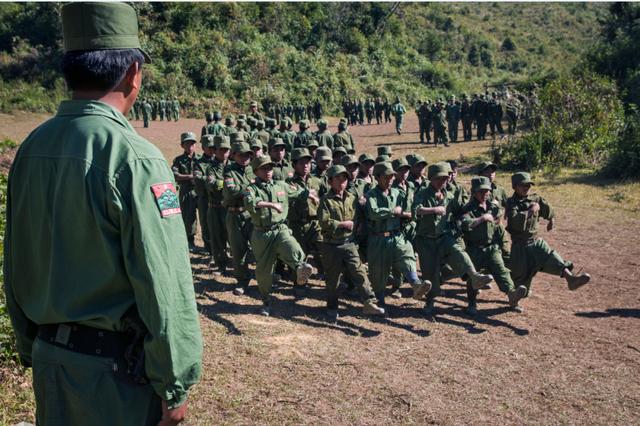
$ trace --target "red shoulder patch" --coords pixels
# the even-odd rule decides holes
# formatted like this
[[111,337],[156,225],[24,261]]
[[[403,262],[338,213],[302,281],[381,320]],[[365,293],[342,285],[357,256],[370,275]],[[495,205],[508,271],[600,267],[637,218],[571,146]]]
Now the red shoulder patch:
[[161,183],[150,186],[154,195],[162,217],[165,217],[181,213],[177,191],[172,183]]

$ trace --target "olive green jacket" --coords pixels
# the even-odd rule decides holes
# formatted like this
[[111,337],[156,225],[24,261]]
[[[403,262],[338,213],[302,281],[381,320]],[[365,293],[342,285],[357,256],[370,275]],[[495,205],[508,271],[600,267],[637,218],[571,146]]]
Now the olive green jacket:
[[[514,193],[507,201],[506,215],[507,219],[507,230],[510,234],[513,242],[523,242],[535,239],[537,235],[539,218],[550,220],[555,216],[554,212],[551,206],[540,196],[536,194],[529,194],[527,197],[521,198]],[[529,217],[528,210],[533,203],[538,203],[540,207],[539,211]]]
[[243,207],[243,198],[246,188],[254,181],[255,177],[250,166],[243,167],[234,162],[226,167],[224,171],[223,206],[228,208],[231,207]]
[[[357,228],[358,223],[361,219],[358,199],[354,194],[344,191],[343,196],[339,197],[331,188],[329,192],[321,198],[320,204],[318,210],[318,216],[320,224],[323,241],[329,243],[336,243],[345,241],[353,238],[354,232]],[[338,227],[338,224],[344,221],[353,221],[354,225],[353,230]]]
[[471,226],[473,221],[489,212],[495,219],[499,219],[501,211],[500,207],[487,201],[486,204],[486,209],[479,204],[474,197],[464,208],[464,213],[461,220],[461,226],[465,243],[470,247],[484,247],[501,242],[501,236],[496,231],[498,228],[498,223],[487,222],[483,222],[475,227]]
[[185,400],[188,390],[200,377],[202,344],[186,236],[172,174],[164,157],[156,147],[138,135],[124,116],[109,105],[96,101],[74,100],[61,102],[56,115],[33,131],[21,145],[10,172],[7,205],[7,224],[4,245],[4,274],[8,309],[16,335],[19,353],[23,360],[30,362],[32,346],[39,324],[78,323],[95,328],[123,332],[123,314],[134,304],[148,331],[145,341],[146,373],[156,393],[174,408]]
[[[251,216],[251,220],[254,226],[258,228],[267,228],[277,224],[284,223],[287,218],[289,210],[289,200],[299,197],[302,198],[308,196],[308,191],[298,187],[292,184],[273,180],[269,182],[256,178],[254,183],[251,183],[247,188],[244,194],[244,205]],[[260,201],[278,203],[282,205],[282,213],[272,208],[258,208],[257,205]]]

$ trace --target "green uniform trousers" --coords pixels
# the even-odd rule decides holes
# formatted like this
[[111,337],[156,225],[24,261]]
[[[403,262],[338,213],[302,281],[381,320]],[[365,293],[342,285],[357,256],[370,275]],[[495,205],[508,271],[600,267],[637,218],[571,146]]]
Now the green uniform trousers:
[[223,270],[228,266],[229,260],[226,252],[228,237],[226,225],[226,217],[227,213],[225,208],[221,206],[215,206],[209,203],[207,211],[207,220],[209,235],[210,249],[216,265],[219,269]]
[[320,251],[321,237],[321,233],[318,220],[311,220],[305,223],[303,222],[291,222],[290,227],[293,235],[300,245],[304,253],[313,255],[314,261],[319,273],[323,273],[323,264],[320,259],[321,255]]
[[237,212],[227,211],[226,216],[226,227],[231,253],[234,272],[234,276],[237,281],[239,286],[248,286],[250,279],[249,269],[247,263],[247,256],[249,252],[249,242],[253,226],[248,212]]
[[369,276],[373,289],[376,294],[383,293],[388,280],[392,272],[395,271],[404,276],[415,275],[416,271],[416,259],[412,246],[405,238],[403,232],[397,232],[396,234],[386,237],[373,234],[369,236],[368,241],[367,255],[369,268]]
[[[493,243],[493,245],[482,247],[467,246],[466,250],[477,271],[491,274],[501,291],[507,294],[515,288],[509,270],[505,265],[499,245]],[[467,290],[470,302],[475,302],[479,290],[473,290],[468,280],[467,286]]]
[[511,275],[513,282],[516,286],[524,285],[529,292],[533,277],[540,271],[555,275],[561,276],[564,269],[573,270],[573,264],[566,261],[542,239],[535,239],[537,240],[526,242],[513,242],[511,248],[511,257],[508,266],[511,271]]
[[396,131],[399,132],[402,130],[403,126],[404,116],[402,115],[396,115],[395,117]]
[[428,238],[417,236],[415,240],[415,244],[419,259],[421,271],[423,279],[431,281],[432,288],[426,299],[431,300],[441,294],[441,269],[444,264],[448,265],[456,276],[461,276],[470,271],[474,268],[469,256],[464,250],[457,239],[452,234],[445,234],[437,238]]
[[[47,343],[36,338],[32,349],[33,371],[33,386],[36,402],[36,424],[49,426],[86,425],[157,425],[162,415],[161,401],[150,385],[132,385],[114,371],[114,359],[80,354]],[[126,367],[122,364],[118,371],[123,371]]]
[[204,244],[205,250],[210,250],[210,233],[208,225],[207,213],[208,207],[208,202],[206,194],[197,197],[197,209],[198,219],[200,224],[201,230],[201,234]]
[[179,196],[180,206],[182,217],[189,242],[193,244],[193,239],[196,233],[197,197],[194,191],[190,190],[191,191],[180,191]]
[[334,310],[338,308],[338,299],[337,288],[341,273],[355,286],[360,294],[362,301],[375,301],[376,298],[371,288],[370,282],[367,277],[365,268],[360,259],[356,244],[352,242],[345,242],[341,244],[321,243],[322,259],[326,280],[326,289],[327,293],[326,300],[328,309]]
[[304,261],[306,256],[299,244],[293,236],[292,231],[284,224],[279,224],[273,226],[269,231],[262,231],[254,228],[251,237],[251,243],[256,259],[256,278],[263,301],[267,302],[271,292],[274,268],[278,259],[295,271]]

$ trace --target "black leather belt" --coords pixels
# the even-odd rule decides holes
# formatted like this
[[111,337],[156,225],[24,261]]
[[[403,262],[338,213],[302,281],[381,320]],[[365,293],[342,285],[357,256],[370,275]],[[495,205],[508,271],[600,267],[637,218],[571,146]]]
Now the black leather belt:
[[45,342],[71,351],[88,355],[112,358],[118,358],[123,356],[127,343],[127,336],[123,333],[100,329],[73,323],[38,325],[37,337]]
[[395,231],[389,231],[376,233],[372,233],[369,235],[373,236],[384,237],[389,237],[394,236],[399,234],[401,232],[398,230],[393,230]]

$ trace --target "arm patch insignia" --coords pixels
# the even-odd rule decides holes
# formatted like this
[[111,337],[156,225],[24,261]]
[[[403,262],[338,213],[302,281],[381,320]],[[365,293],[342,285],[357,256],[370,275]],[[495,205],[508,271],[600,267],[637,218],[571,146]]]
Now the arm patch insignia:
[[167,217],[172,215],[181,214],[181,211],[176,190],[172,183],[161,183],[150,186],[154,195],[162,217]]

